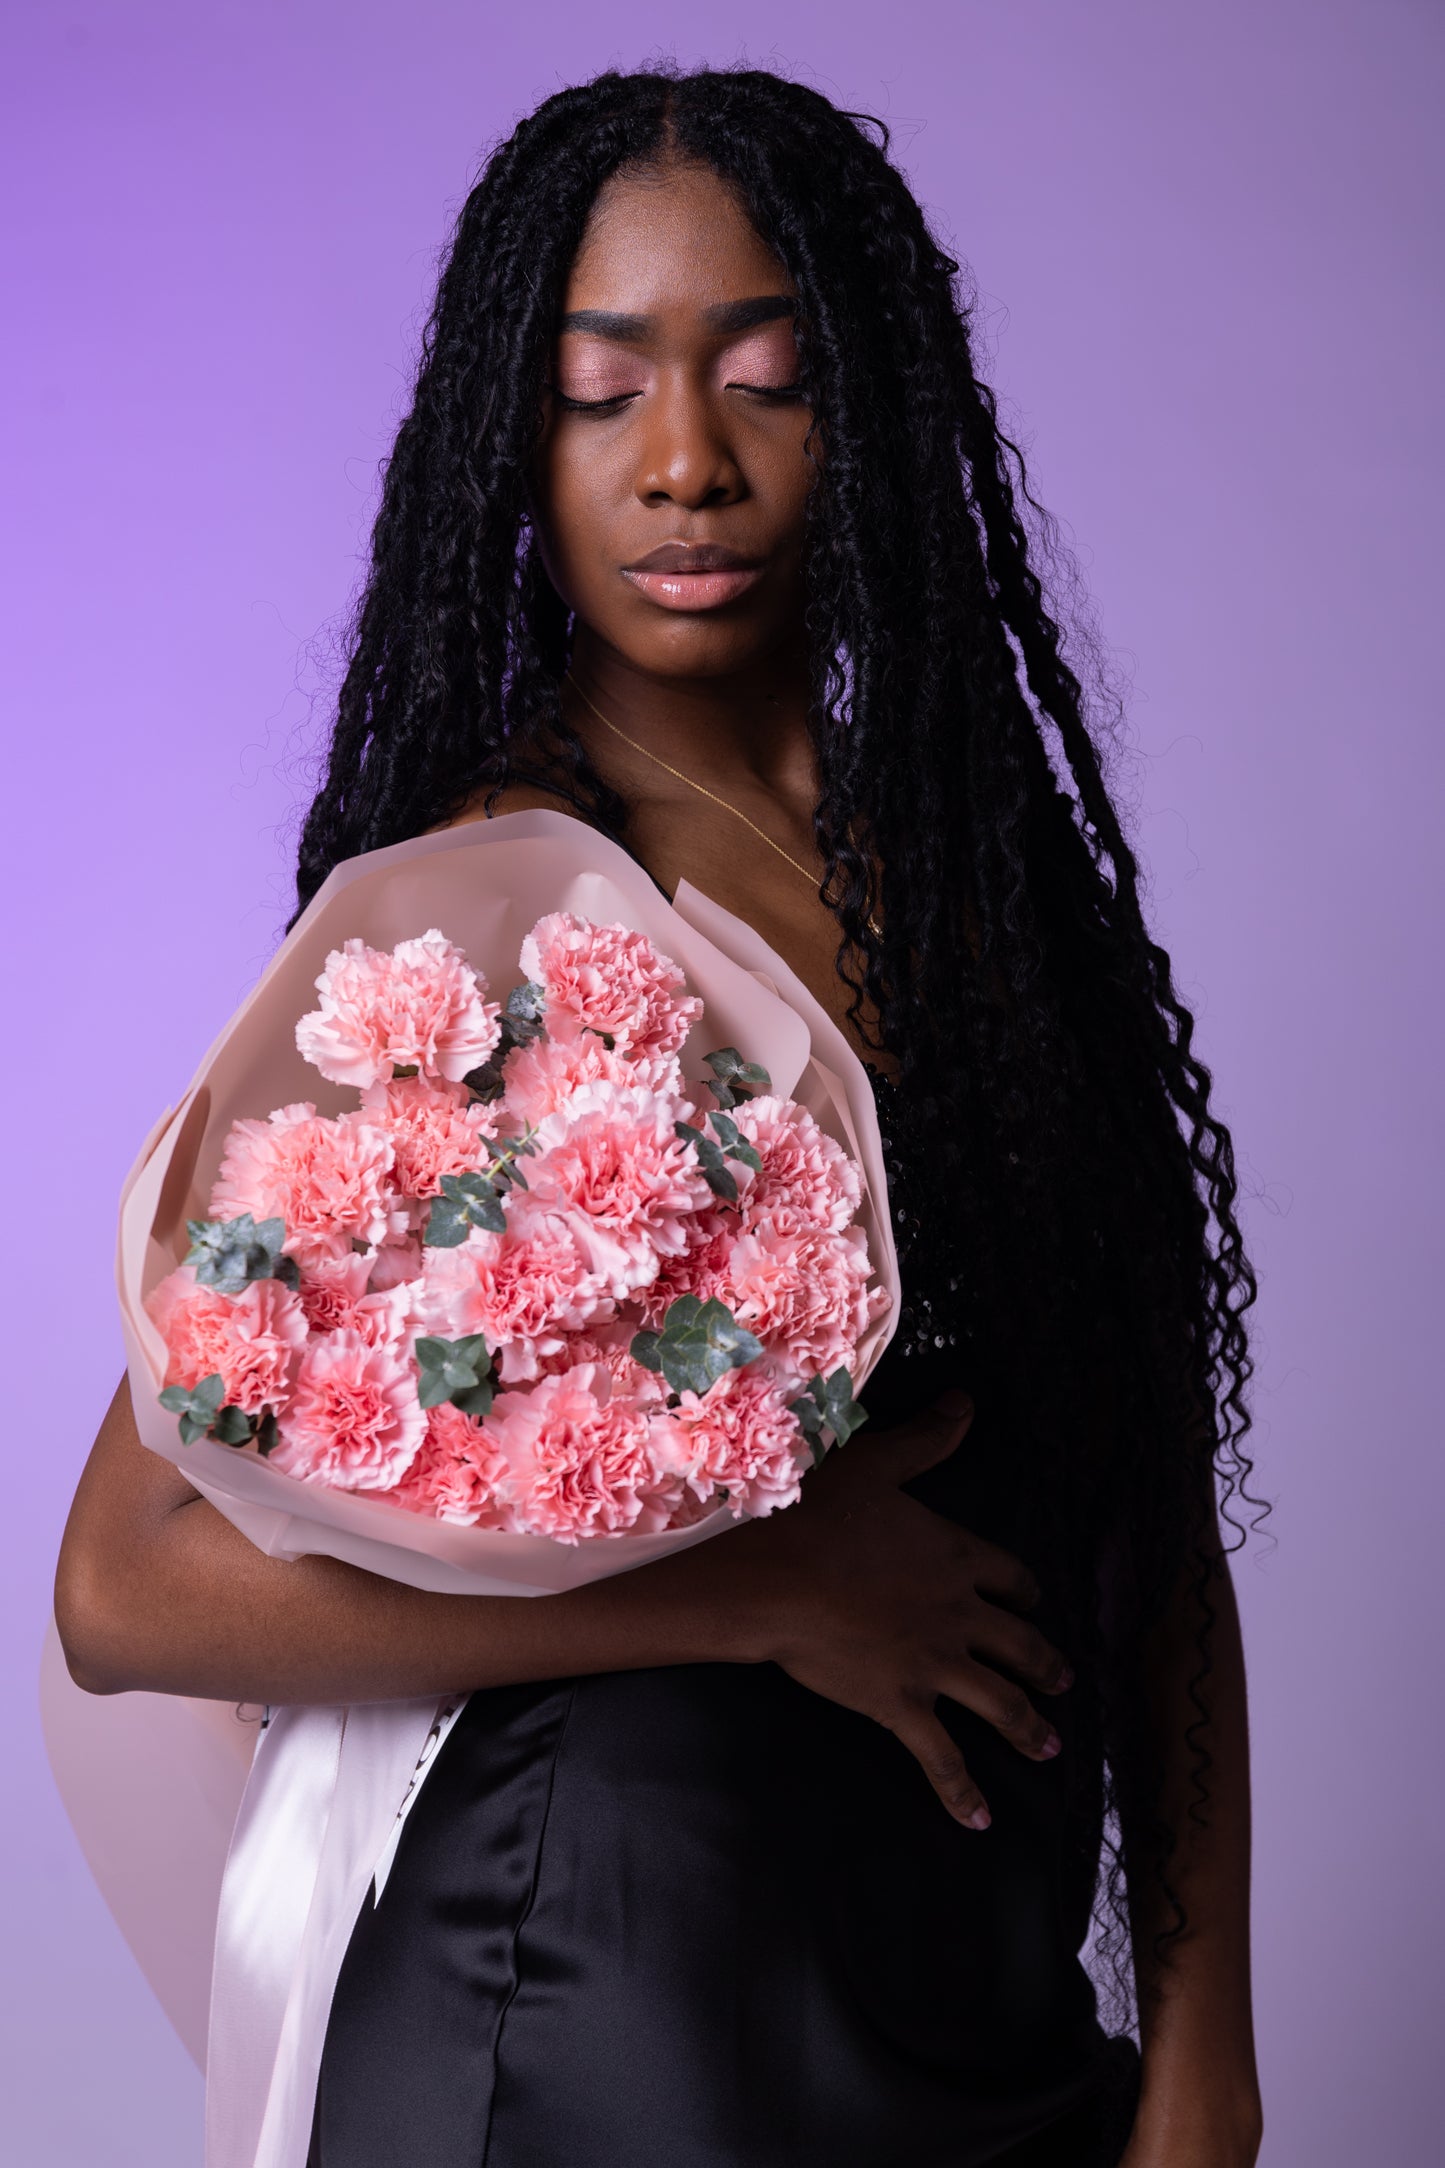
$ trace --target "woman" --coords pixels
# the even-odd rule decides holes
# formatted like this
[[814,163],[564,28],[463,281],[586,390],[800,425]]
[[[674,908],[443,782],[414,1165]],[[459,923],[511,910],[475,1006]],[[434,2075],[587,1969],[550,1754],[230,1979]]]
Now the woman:
[[[828,1005],[874,1068],[899,1236],[906,1313],[867,1394],[872,1427],[808,1479],[800,1505],[665,1561],[563,1596],[523,1602],[420,1594],[324,1559],[267,1560],[138,1443],[122,1385],[81,1484],[61,1561],[56,1610],[79,1682],[287,1703],[469,1694],[414,1804],[377,1901],[362,1908],[333,2000],[310,2149],[314,2168],[703,2168],[825,2162],[832,2168],[1245,2168],[1260,2140],[1247,1958],[1248,1818],[1242,1654],[1215,1498],[1243,1490],[1248,1270],[1235,1224],[1233,1159],[1164,956],[1144,929],[1134,871],[1021,520],[1022,468],[976,375],[950,262],[868,124],[769,74],[613,74],[548,100],[493,157],[463,209],[386,481],[326,775],[301,841],[302,903],[340,859],[446,824],[547,805],[614,834],[669,894],[684,875],[755,926]],[[1142,2047],[1102,2026],[1081,1956],[1098,1890],[1103,1979],[1136,1989]]]

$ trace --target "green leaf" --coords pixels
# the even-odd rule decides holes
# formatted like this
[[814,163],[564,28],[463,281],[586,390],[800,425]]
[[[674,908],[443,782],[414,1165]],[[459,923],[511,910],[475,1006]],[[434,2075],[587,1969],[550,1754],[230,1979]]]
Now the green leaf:
[[543,1028],[545,993],[539,982],[527,981],[513,988],[508,995],[503,1014],[504,1030],[514,1044],[521,1045],[538,1036]]
[[469,1415],[484,1416],[492,1406],[495,1390],[491,1354],[484,1336],[479,1334],[452,1341],[432,1336],[421,1336],[414,1345],[419,1374],[418,1398],[423,1409],[451,1403]]
[[279,1441],[279,1428],[274,1411],[268,1408],[264,1412],[256,1429],[256,1441],[258,1452],[261,1457],[268,1457]]
[[239,1446],[249,1442],[253,1435],[256,1427],[253,1419],[238,1406],[228,1405],[221,1408],[209,1434],[220,1442],[232,1446]]
[[458,1176],[443,1176],[441,1182],[442,1195],[433,1201],[423,1235],[424,1246],[451,1247],[460,1245],[473,1227],[496,1233],[505,1231],[506,1221],[501,1201],[491,1176],[469,1172]]
[[207,1434],[216,1418],[224,1398],[224,1380],[218,1372],[199,1381],[193,1389],[178,1385],[163,1388],[158,1396],[160,1404],[168,1411],[178,1415],[181,1441],[184,1446]]
[[754,1091],[770,1089],[771,1081],[769,1074],[761,1065],[745,1061],[736,1047],[727,1046],[704,1055],[703,1059],[714,1073],[714,1092],[722,1108],[728,1109],[751,1096]]
[[[854,1398],[851,1374],[843,1365],[827,1377],[817,1376],[810,1383],[806,1396],[789,1405],[810,1441],[818,1441],[823,1430],[831,1431],[838,1445],[844,1444],[868,1419],[866,1409]],[[814,1463],[821,1457],[818,1442],[814,1442]]]
[[289,1286],[297,1284],[294,1260],[283,1259],[284,1223],[279,1217],[256,1222],[249,1212],[234,1219],[210,1221],[187,1220],[187,1231],[192,1245],[183,1263],[194,1267],[197,1283],[223,1293],[238,1294],[252,1281],[274,1277],[283,1278]]
[[725,1154],[736,1159],[756,1173],[762,1173],[762,1161],[754,1145],[739,1130],[727,1112],[713,1112],[708,1116]]
[[762,1353],[762,1342],[739,1324],[725,1304],[715,1297],[703,1302],[694,1295],[681,1295],[669,1306],[657,1344],[659,1368],[674,1392],[692,1391],[701,1394],[729,1370],[742,1367]]
[[639,1331],[630,1342],[630,1352],[633,1359],[650,1372],[661,1374],[662,1360],[660,1352],[660,1335],[652,1331]]
[[695,1146],[704,1179],[715,1194],[730,1202],[736,1202],[738,1193],[735,1179],[726,1166],[722,1148],[703,1132],[680,1120],[674,1123],[675,1135]]

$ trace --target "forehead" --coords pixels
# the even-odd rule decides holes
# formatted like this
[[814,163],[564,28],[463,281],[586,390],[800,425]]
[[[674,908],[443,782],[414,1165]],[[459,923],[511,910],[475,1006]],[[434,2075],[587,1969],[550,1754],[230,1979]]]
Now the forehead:
[[791,290],[784,268],[756,230],[734,191],[707,166],[671,162],[661,167],[615,174],[600,192],[569,275],[563,310],[604,309],[657,316],[690,315],[717,303]]

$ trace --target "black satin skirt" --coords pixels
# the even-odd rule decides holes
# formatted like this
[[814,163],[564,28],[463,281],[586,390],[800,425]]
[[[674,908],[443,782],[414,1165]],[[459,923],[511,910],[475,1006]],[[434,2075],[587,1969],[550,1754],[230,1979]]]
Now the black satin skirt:
[[[939,1703],[994,1811],[982,1834],[954,1823],[907,1751],[876,1723],[810,1693],[773,1665],[706,1664],[572,1678],[473,1693],[440,1750],[407,1820],[379,1901],[364,1903],[334,1992],[308,2168],[943,2168],[1114,2168],[1128,2140],[1139,2080],[1134,2043],[1103,2033],[1079,1950],[1088,1929],[1099,1846],[1089,1809],[1102,1776],[1080,1689],[1049,1702],[1064,1750],[1046,1765],[1026,1761],[969,1711]],[[996,1454],[978,1425],[953,1460],[908,1487],[927,1502],[1006,1542]]]

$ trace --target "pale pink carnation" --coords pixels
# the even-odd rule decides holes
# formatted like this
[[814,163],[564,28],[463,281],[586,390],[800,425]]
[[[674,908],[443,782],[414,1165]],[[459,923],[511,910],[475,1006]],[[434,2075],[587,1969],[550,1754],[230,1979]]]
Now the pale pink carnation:
[[399,1338],[409,1322],[412,1304],[409,1286],[404,1281],[379,1290],[370,1283],[375,1259],[371,1252],[353,1252],[337,1258],[318,1260],[302,1278],[298,1295],[312,1333],[354,1329],[370,1342]]
[[513,1530],[516,1520],[502,1493],[507,1471],[489,1429],[448,1402],[426,1411],[426,1432],[420,1447],[400,1482],[386,1494],[389,1500],[415,1513],[448,1522],[497,1530]]
[[314,1332],[327,1332],[353,1323],[356,1305],[366,1293],[374,1257],[370,1251],[349,1250],[335,1255],[317,1257],[302,1274],[298,1294],[309,1329]]
[[600,925],[560,911],[543,917],[522,943],[521,965],[529,980],[543,987],[546,1030],[554,1037],[574,1037],[584,1030],[608,1034],[622,1054],[676,1054],[703,1010],[702,1001],[685,993],[685,975],[644,936],[617,924]]
[[462,953],[439,931],[433,928],[418,938],[401,942],[390,952],[373,949],[355,937],[330,954],[317,984],[321,1005],[296,1024],[296,1043],[300,1053],[331,1081],[362,1088],[390,1079],[396,1069],[414,1067],[424,1075],[457,1082],[488,1059],[500,1039],[500,1006],[484,999],[485,981],[468,965]]
[[527,1387],[499,1394],[484,1424],[507,1467],[506,1487],[514,1503],[517,1529],[568,1543],[627,1532],[648,1533],[662,1529],[681,1500],[681,1479],[663,1465],[654,1451],[648,1415],[643,1408],[611,1392],[611,1380],[602,1365],[583,1364]]
[[322,1257],[343,1254],[356,1239],[369,1246],[404,1228],[406,1215],[393,1198],[390,1186],[394,1154],[390,1138],[363,1113],[353,1112],[332,1119],[318,1115],[312,1102],[299,1102],[274,1110],[266,1121],[244,1118],[232,1124],[209,1207],[212,1218],[229,1219],[250,1212],[257,1221],[277,1216],[285,1223],[285,1248],[303,1267]]
[[725,1492],[735,1515],[760,1516],[794,1503],[800,1494],[802,1476],[811,1461],[810,1451],[785,1395],[774,1382],[750,1368],[727,1372],[701,1396],[685,1390],[676,1407],[657,1420],[671,1426],[687,1481],[701,1500],[710,1502],[719,1488]]
[[751,1224],[780,1207],[791,1207],[816,1227],[841,1232],[856,1214],[861,1196],[861,1179],[855,1162],[802,1105],[773,1095],[738,1104],[731,1116],[742,1135],[753,1144],[763,1164],[759,1174],[728,1160],[743,1189],[741,1203],[745,1222]]
[[601,1275],[592,1269],[573,1218],[553,1210],[530,1192],[514,1192],[507,1202],[507,1229],[501,1235],[474,1229],[460,1246],[426,1249],[423,1278],[416,1296],[416,1314],[423,1330],[453,1339],[481,1332],[490,1348],[499,1351],[499,1373],[508,1385],[536,1377],[543,1362],[562,1353],[567,1336],[611,1317],[614,1306]]
[[427,1425],[417,1397],[414,1367],[404,1346],[390,1337],[371,1342],[359,1331],[344,1327],[311,1339],[303,1356],[290,1405],[281,1416],[280,1439],[270,1457],[273,1464],[304,1481],[346,1489],[391,1489],[401,1480],[419,1448]]
[[781,1378],[801,1383],[854,1362],[856,1341],[888,1299],[883,1289],[868,1290],[870,1266],[861,1229],[819,1232],[809,1227],[786,1229],[781,1215],[765,1219],[736,1238],[717,1292],[736,1318],[763,1341]]
[[610,1293],[621,1300],[655,1278],[661,1258],[680,1256],[693,1245],[695,1219],[713,1203],[694,1147],[676,1136],[677,1102],[642,1089],[598,1084],[581,1087],[563,1108],[548,1116],[536,1127],[536,1155],[525,1162],[531,1198],[568,1217],[579,1234],[592,1268],[601,1275]]
[[611,1376],[613,1392],[641,1405],[662,1405],[670,1390],[661,1375],[645,1368],[632,1357],[629,1346],[638,1328],[634,1322],[619,1322],[568,1335],[556,1351],[541,1360],[540,1369],[543,1374],[554,1374],[585,1363],[603,1365]]
[[205,1378],[219,1372],[224,1384],[224,1402],[257,1416],[266,1406],[278,1410],[285,1405],[307,1335],[307,1321],[296,1295],[276,1279],[255,1280],[233,1295],[197,1285],[193,1267],[181,1267],[162,1280],[146,1299],[145,1308],[166,1342],[168,1357],[164,1384],[193,1388]]
[[463,1087],[420,1077],[396,1079],[366,1087],[361,1096],[367,1117],[389,1135],[394,1151],[393,1184],[408,1199],[429,1199],[440,1193],[441,1179],[475,1169],[488,1157],[487,1140],[496,1130],[495,1110],[470,1098]]
[[368,1286],[371,1292],[379,1292],[419,1278],[423,1271],[427,1254],[419,1233],[414,1232],[403,1238],[386,1241],[372,1256]]
[[503,1063],[506,1108],[516,1125],[535,1124],[564,1105],[582,1085],[598,1082],[643,1086],[657,1093],[680,1092],[682,1079],[676,1057],[670,1054],[625,1055],[607,1049],[601,1038],[589,1033],[572,1038],[539,1037],[513,1049]]
[[740,1225],[737,1211],[712,1205],[692,1221],[692,1240],[685,1251],[661,1260],[656,1278],[634,1295],[646,1328],[661,1329],[669,1305],[681,1295],[692,1294],[704,1301],[717,1294],[724,1282],[727,1265]]

